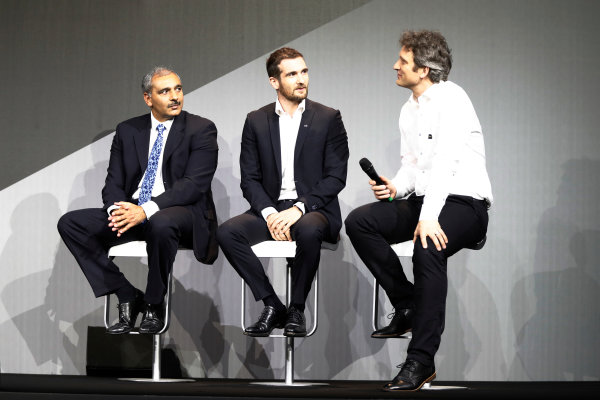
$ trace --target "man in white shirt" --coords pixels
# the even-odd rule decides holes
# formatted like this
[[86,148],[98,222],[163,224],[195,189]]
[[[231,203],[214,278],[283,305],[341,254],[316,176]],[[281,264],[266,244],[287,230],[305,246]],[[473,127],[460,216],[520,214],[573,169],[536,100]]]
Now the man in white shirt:
[[[435,378],[434,356],[439,347],[444,324],[447,283],[447,258],[464,248],[473,246],[485,238],[488,221],[487,209],[492,202],[491,186],[486,169],[482,130],[472,104],[464,90],[447,79],[452,63],[451,54],[445,39],[440,33],[431,31],[406,31],[400,40],[401,50],[394,68],[397,72],[396,85],[412,90],[410,96],[401,111],[399,121],[401,140],[401,166],[395,177],[391,180],[381,175],[384,185],[377,185],[373,179],[369,182],[376,198],[381,201],[360,207],[351,212],[345,221],[347,232],[358,254],[383,288],[396,310],[390,325],[374,332],[371,337],[380,338],[399,337],[412,330],[412,338],[408,347],[406,361],[393,381],[384,386],[384,390],[417,390]],[[407,280],[399,260],[389,244],[410,240],[414,242],[413,264],[414,284]]]
[[[118,125],[112,143],[105,185],[102,191],[103,207],[71,211],[62,216],[58,223],[59,233],[84,273],[97,297],[114,293],[118,297],[119,321],[107,329],[110,334],[129,333],[134,327],[138,313],[144,313],[139,328],[140,333],[155,334],[163,328],[164,319],[162,302],[167,289],[168,278],[179,245],[193,248],[196,258],[203,263],[212,264],[217,256],[216,229],[217,223],[211,188],[211,183],[217,164],[218,145],[216,126],[210,120],[183,111],[183,90],[180,78],[176,73],[164,67],[156,67],[142,78],[143,98],[151,113],[126,120]],[[111,246],[135,240],[146,240],[148,257],[148,277],[145,293],[134,287],[106,254]]]
[[[301,53],[292,48],[281,48],[270,54],[266,64],[270,84],[276,91],[276,101],[248,114],[243,128],[240,159],[241,189],[251,208],[243,214],[232,218],[219,226],[217,237],[222,250],[230,263],[249,286],[256,300],[262,300],[264,308],[257,322],[245,330],[245,334],[251,336],[268,336],[274,328],[284,328],[284,336],[306,336],[304,312],[305,302],[318,266],[322,241],[336,242],[342,225],[341,213],[337,196],[345,185],[349,152],[346,133],[340,112],[308,99],[308,69]],[[289,308],[285,307],[274,291],[260,261],[252,251],[250,246],[266,240],[296,241],[297,249],[292,272],[292,290]]]

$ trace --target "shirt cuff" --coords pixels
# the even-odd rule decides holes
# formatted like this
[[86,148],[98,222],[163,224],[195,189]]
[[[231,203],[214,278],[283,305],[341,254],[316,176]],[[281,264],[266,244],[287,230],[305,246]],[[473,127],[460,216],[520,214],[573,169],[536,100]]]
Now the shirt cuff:
[[153,201],[149,201],[141,205],[146,215],[146,219],[150,219],[152,215],[153,215],[160,210],[157,204]]
[[267,221],[267,218],[270,214],[277,213],[277,210],[273,207],[267,207],[261,211],[261,213],[265,221]]
[[110,205],[112,206],[108,207],[107,212],[110,217],[112,212],[113,211],[120,208],[120,206],[114,205]]
[[303,202],[298,202],[294,204],[295,206],[299,208],[303,215],[305,214],[305,206]]

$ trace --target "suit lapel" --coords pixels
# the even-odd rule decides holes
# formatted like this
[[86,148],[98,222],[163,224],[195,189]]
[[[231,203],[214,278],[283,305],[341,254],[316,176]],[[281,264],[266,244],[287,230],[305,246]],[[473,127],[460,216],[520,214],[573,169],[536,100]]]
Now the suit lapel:
[[294,160],[297,160],[305,140],[309,133],[309,129],[314,115],[314,110],[309,100],[307,98],[306,103],[306,108],[302,114],[302,116],[299,128],[294,151]]
[[162,165],[163,171],[170,157],[183,139],[184,135],[183,131],[185,126],[185,115],[183,110],[179,115],[175,117],[167,138],[163,155],[163,161]]
[[281,158],[281,144],[280,139],[279,120],[279,116],[275,112],[275,107],[274,104],[272,110],[269,112],[267,117],[268,121],[273,153],[280,179],[282,175]]
[[145,171],[147,167],[150,142],[150,137],[151,121],[150,114],[148,114],[146,120],[147,120],[145,124],[139,128],[139,135],[134,135],[135,148],[140,165],[141,170]]

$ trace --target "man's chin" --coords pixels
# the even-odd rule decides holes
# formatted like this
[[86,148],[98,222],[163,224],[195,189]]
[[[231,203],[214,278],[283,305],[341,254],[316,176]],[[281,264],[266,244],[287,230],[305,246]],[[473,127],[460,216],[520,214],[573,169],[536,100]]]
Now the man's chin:
[[298,103],[300,103],[307,98],[307,93],[303,94],[305,95],[299,96],[291,96],[287,99],[289,100]]

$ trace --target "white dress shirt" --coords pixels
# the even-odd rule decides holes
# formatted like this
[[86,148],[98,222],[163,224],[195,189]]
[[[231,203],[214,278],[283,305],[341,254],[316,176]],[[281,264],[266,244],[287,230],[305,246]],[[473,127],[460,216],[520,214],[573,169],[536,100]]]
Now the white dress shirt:
[[[159,122],[152,113],[150,113],[151,119],[150,142],[149,140],[148,158],[149,158],[154,144],[158,136],[157,126],[162,123],[165,127],[165,129],[163,133],[161,153],[159,157],[155,179],[152,190],[151,197],[155,197],[165,192],[162,170],[163,155],[169,132],[173,123],[173,119],[163,122]],[[159,206],[153,201],[151,200],[141,205],[148,219],[158,211],[159,211]],[[145,178],[146,172],[144,172],[144,175],[140,181],[137,189],[131,198],[138,199],[142,184]],[[111,206],[108,210],[109,215],[115,209],[119,207],[115,206]]]
[[442,81],[431,86],[416,100],[412,94],[401,110],[399,120],[401,139],[401,167],[392,181],[397,190],[397,198],[406,197],[412,193],[425,196],[419,220],[437,220],[449,194],[470,196],[476,199],[486,199],[490,205],[493,201],[491,186],[486,168],[484,141],[480,123],[469,97],[462,88],[450,81]]
[[[305,107],[305,99],[300,103],[292,116],[285,112],[278,99],[276,99],[275,111],[279,117],[279,126],[281,150],[282,183],[280,193],[278,200],[294,200],[298,198],[295,185],[294,164],[294,158],[295,146],[301,120]],[[278,211],[273,207],[266,207],[261,213],[265,221],[267,216]],[[304,214],[305,211],[303,202],[294,203]]]

